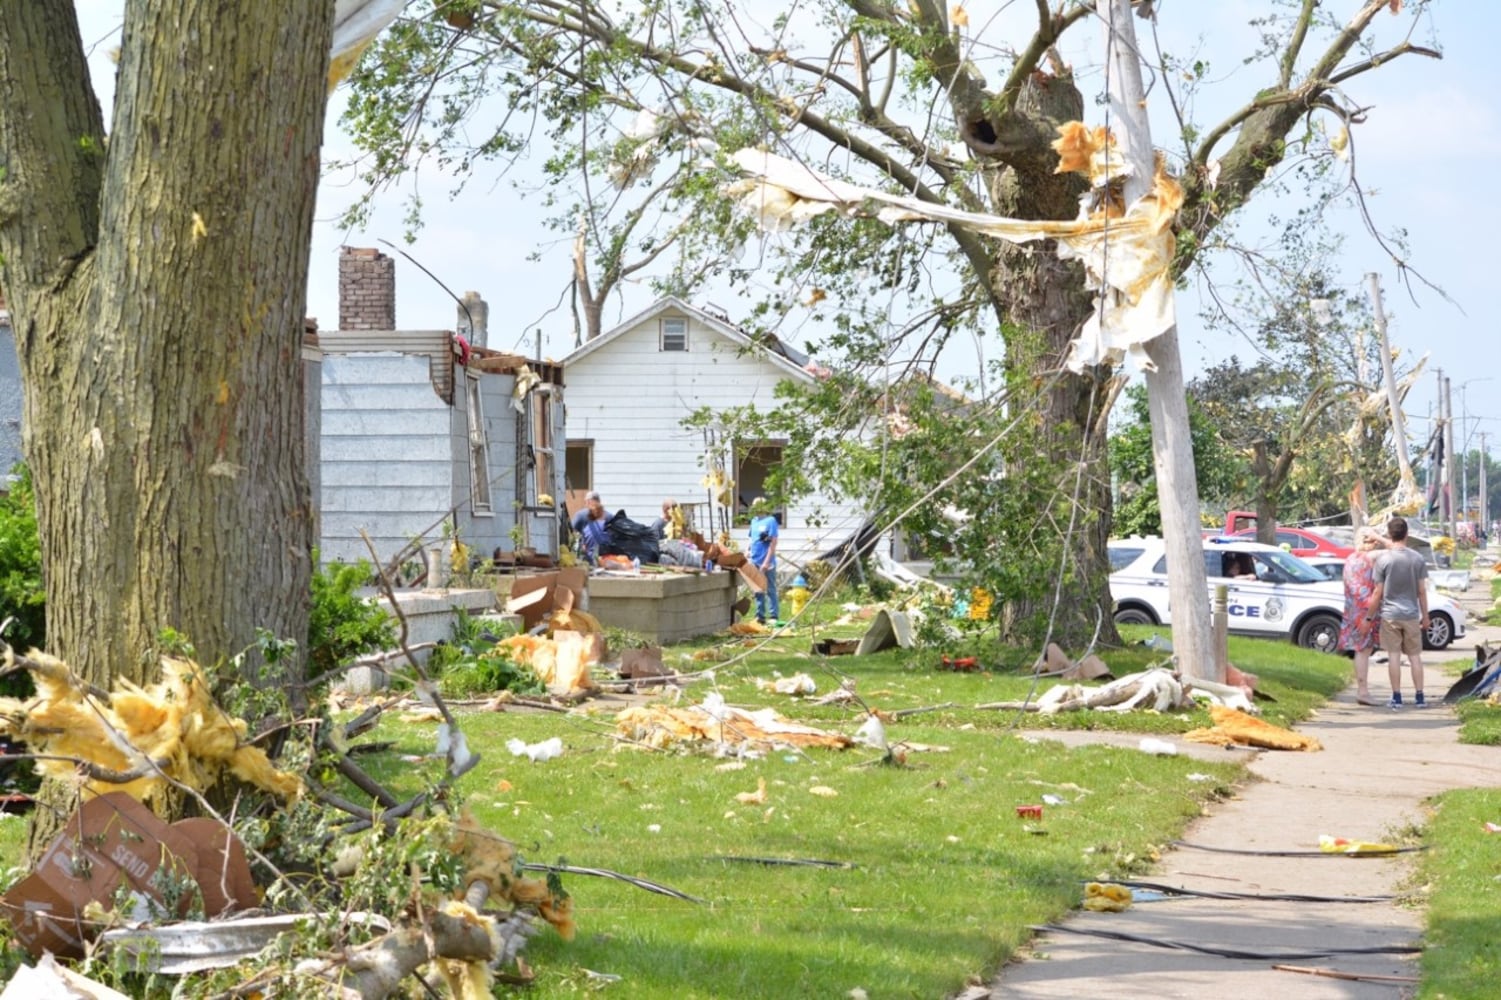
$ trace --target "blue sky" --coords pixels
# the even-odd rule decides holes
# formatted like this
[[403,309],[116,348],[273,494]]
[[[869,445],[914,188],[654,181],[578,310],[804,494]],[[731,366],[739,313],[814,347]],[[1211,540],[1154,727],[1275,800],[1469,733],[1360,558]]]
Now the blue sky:
[[[1501,345],[1490,310],[1495,264],[1488,242],[1501,228],[1501,204],[1487,170],[1501,159],[1501,111],[1494,97],[1501,89],[1494,39],[1501,36],[1501,4],[1437,0],[1430,16],[1444,60],[1407,56],[1345,85],[1351,98],[1371,111],[1354,135],[1360,178],[1379,225],[1406,228],[1413,267],[1445,294],[1403,276],[1352,215],[1347,218],[1343,281],[1351,291],[1361,291],[1365,272],[1381,276],[1392,341],[1406,363],[1427,352],[1427,371],[1408,398],[1411,438],[1425,438],[1440,367],[1452,378],[1456,436],[1476,448],[1484,431],[1492,455],[1501,450]],[[364,232],[341,232],[335,220],[358,192],[348,179],[329,175],[321,186],[311,262],[308,310],[326,329],[337,325],[336,264],[340,245],[376,246],[381,238],[398,244],[459,294],[474,288],[491,301],[492,347],[533,349],[536,329],[544,330],[544,353],[560,357],[571,348],[571,321],[559,304],[569,278],[569,247],[540,225],[534,200],[519,198],[508,181],[478,180],[451,202],[446,181],[429,176],[423,189],[426,223],[415,245],[402,244],[403,193],[384,195]],[[1249,37],[1246,22],[1268,6],[1253,0],[1158,0],[1163,39],[1181,53],[1196,51],[1211,62],[1222,100],[1241,102],[1265,80],[1260,72],[1238,68]],[[405,328],[451,327],[453,303],[430,278],[397,256],[397,320]],[[97,44],[90,63],[102,101],[108,106],[114,71],[105,53],[117,44],[122,0],[77,0],[85,45]],[[1245,359],[1255,352],[1236,336],[1207,332],[1197,320],[1196,294],[1179,296],[1180,341],[1188,374],[1236,353]],[[972,25],[1030,12],[1032,4],[968,3]],[[331,98],[325,160],[334,160],[349,149],[336,124],[346,95],[341,89]],[[606,325],[649,305],[648,291],[638,287],[608,311]],[[1082,49],[1068,54],[1086,87],[1094,55]],[[1246,222],[1254,231],[1254,218],[1274,207],[1252,201]],[[1330,0],[1324,7],[1353,11],[1358,0]],[[1099,38],[1084,31],[1080,41],[1089,46]]]

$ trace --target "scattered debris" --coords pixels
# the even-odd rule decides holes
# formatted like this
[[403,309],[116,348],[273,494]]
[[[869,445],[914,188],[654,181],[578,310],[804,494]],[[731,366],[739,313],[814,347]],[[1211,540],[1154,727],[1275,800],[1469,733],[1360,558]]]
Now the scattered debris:
[[130,1000],[126,995],[59,965],[52,954],[44,953],[35,967],[22,964],[16,971],[0,995],[0,1000],[75,1000],[82,998],[89,1000]]
[[1359,841],[1325,835],[1319,835],[1319,851],[1326,853],[1354,855],[1390,855],[1398,853],[1398,849],[1395,845],[1383,843]]
[[1209,710],[1214,723],[1213,727],[1196,729],[1183,735],[1183,740],[1214,745],[1241,745],[1269,749],[1310,751],[1323,750],[1317,738],[1295,733],[1226,706],[1212,705]]
[[30,672],[38,693],[31,699],[0,698],[0,731],[18,738],[38,753],[37,770],[47,777],[74,782],[82,770],[84,791],[95,796],[118,790],[142,800],[156,799],[175,781],[201,793],[216,783],[224,772],[286,800],[296,800],[304,791],[302,779],[274,767],[263,750],[246,742],[247,722],[230,716],[215,704],[200,665],[177,657],[162,657],[162,681],[144,688],[121,678],[112,693],[99,690],[76,676],[63,661],[38,651],[17,657],[6,646],[4,667],[18,664]]
[[629,679],[667,676],[668,671],[664,668],[661,647],[656,647],[625,649],[621,653],[618,671],[620,677]]
[[1097,912],[1120,912],[1130,907],[1134,899],[1131,889],[1115,883],[1089,882],[1085,888],[1085,895],[1082,905],[1084,909]]
[[757,790],[753,792],[746,792],[738,793],[735,797],[736,801],[744,805],[763,805],[767,800],[767,785],[764,777],[759,777],[757,783]]
[[535,763],[541,763],[561,756],[564,748],[561,738],[553,737],[537,743],[528,744],[519,739],[513,738],[507,741],[506,745],[507,749],[514,756],[525,756]]
[[1146,753],[1158,756],[1176,756],[1178,752],[1177,747],[1171,742],[1148,737],[1141,740],[1139,744],[1139,749]]
[[764,692],[768,691],[780,694],[791,695],[808,695],[815,694],[817,689],[816,683],[812,677],[805,673],[800,672],[789,677],[778,676],[771,680],[757,678],[755,682],[757,689]]
[[911,619],[906,612],[882,608],[876,614],[866,632],[861,638],[856,648],[856,655],[866,655],[890,648],[913,648],[915,641]]
[[847,736],[789,722],[769,707],[752,711],[727,705],[719,693],[710,693],[701,704],[681,709],[658,705],[627,708],[616,716],[616,732],[628,741],[659,749],[678,744],[702,744],[718,748],[749,749],[772,749],[782,746],[845,749],[854,742]]
[[77,810],[38,861],[34,871],[0,898],[0,905],[18,940],[35,958],[49,953],[72,958],[83,958],[86,944],[100,929],[87,912],[95,904],[107,908],[121,898],[128,900],[125,918],[138,921],[183,915],[173,908],[185,908],[193,899],[187,893],[167,903],[161,887],[171,884],[196,886],[205,913],[213,916],[253,907],[259,902],[242,843],[221,822],[205,818],[188,819],[169,826],[141,802],[120,791],[89,799]]

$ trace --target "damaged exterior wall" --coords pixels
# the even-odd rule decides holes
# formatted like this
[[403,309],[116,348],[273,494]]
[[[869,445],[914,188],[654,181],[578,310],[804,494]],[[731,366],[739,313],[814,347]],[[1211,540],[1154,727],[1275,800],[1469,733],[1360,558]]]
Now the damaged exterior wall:
[[[447,347],[447,332],[411,333],[413,353],[379,352],[333,353],[325,334],[322,368],[320,463],[320,556],[323,561],[370,559],[360,529],[368,533],[382,559],[387,559],[425,531],[434,544],[444,537],[439,523],[452,508],[458,536],[478,554],[488,556],[495,548],[514,549],[511,530],[517,524],[516,491],[518,416],[511,399],[516,379],[510,374],[471,374],[459,367],[454,373],[453,405],[438,396],[430,376],[430,354],[417,351],[427,339]],[[471,470],[470,389],[478,393],[484,435],[489,491],[488,510],[476,508]],[[556,519],[540,529],[532,517],[533,548],[556,555]]]

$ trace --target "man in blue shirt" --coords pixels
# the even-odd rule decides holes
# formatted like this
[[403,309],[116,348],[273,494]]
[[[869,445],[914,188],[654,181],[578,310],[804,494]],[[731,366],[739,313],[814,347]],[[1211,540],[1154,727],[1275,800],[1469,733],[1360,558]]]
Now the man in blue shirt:
[[750,544],[748,556],[751,563],[762,570],[766,576],[767,584],[764,592],[756,595],[756,620],[764,624],[769,616],[775,622],[779,620],[779,608],[776,583],[776,553],[779,525],[776,516],[770,512],[764,498],[758,497],[751,504],[752,517],[749,530]]
[[571,522],[572,529],[580,540],[579,544],[585,559],[591,563],[597,562],[601,547],[608,542],[607,525],[609,520],[598,492],[590,491],[586,496],[586,506],[576,513]]

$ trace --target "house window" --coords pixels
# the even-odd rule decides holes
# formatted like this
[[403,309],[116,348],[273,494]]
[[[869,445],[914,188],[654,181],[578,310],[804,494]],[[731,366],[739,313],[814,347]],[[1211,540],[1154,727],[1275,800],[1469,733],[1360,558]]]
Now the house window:
[[538,390],[531,393],[531,445],[534,458],[534,499],[545,494],[551,496],[554,491],[555,454],[553,445],[552,424],[553,411],[551,392]]
[[688,351],[687,334],[687,319],[683,317],[666,317],[661,320],[661,351]]
[[593,488],[592,469],[592,457],[594,442],[590,439],[572,439],[567,442],[565,462],[565,486],[570,491],[587,491]]
[[[748,523],[751,503],[755,498],[766,495],[771,474],[782,463],[784,442],[758,442],[749,444],[743,443],[737,445],[735,469],[737,523]],[[778,509],[774,511],[780,524],[786,525],[785,511]]]
[[471,509],[475,513],[489,513],[493,512],[491,496],[488,453],[488,442],[483,413],[479,379],[469,378],[467,382],[467,390],[469,433]]

